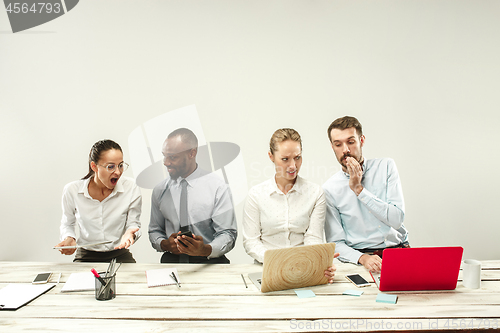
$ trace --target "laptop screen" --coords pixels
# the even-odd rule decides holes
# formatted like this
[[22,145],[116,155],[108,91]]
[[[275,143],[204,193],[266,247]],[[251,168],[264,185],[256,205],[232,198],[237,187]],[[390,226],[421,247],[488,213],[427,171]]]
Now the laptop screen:
[[430,290],[452,290],[456,288],[463,251],[463,247],[429,247],[427,248],[402,248],[388,249],[384,250],[379,290],[383,291],[407,291]]

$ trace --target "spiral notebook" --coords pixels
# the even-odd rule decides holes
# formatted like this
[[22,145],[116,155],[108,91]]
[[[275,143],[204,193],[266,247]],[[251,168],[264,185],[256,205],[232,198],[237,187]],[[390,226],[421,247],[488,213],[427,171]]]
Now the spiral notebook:
[[153,287],[169,285],[175,285],[176,281],[169,275],[173,273],[178,280],[179,284],[181,282],[176,268],[165,268],[161,269],[147,270],[146,273],[148,287]]

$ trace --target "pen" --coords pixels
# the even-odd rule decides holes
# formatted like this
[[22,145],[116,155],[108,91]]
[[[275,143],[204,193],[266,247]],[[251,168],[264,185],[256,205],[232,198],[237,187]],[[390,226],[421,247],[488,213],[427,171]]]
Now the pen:
[[56,284],[59,284],[62,274],[63,273],[60,273]]
[[112,273],[112,277],[114,275],[116,275],[116,273],[121,266],[122,263],[119,263],[118,267],[115,269],[114,270]]
[[178,287],[179,289],[180,287],[180,285],[173,271],[170,275],[174,280],[176,283]]
[[106,284],[106,283],[100,276],[94,268],[92,268],[91,271],[97,279],[101,282],[102,286],[105,286]]
[[115,269],[116,263],[116,258],[113,258],[111,262],[111,266],[110,273],[112,276]]
[[106,271],[105,277],[107,278],[111,276],[114,269],[115,264],[116,262],[116,258],[113,258],[110,262]]
[[241,276],[245,285],[246,288],[248,288],[247,284],[243,275],[242,273]]

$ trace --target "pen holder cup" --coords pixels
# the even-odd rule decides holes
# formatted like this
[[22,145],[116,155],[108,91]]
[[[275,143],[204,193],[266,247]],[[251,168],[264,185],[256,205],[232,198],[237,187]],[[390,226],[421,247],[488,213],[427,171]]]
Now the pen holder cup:
[[95,278],[95,296],[96,300],[100,300],[100,301],[113,299],[116,295],[115,278],[116,274],[105,278],[105,272],[100,272],[99,275],[102,279]]

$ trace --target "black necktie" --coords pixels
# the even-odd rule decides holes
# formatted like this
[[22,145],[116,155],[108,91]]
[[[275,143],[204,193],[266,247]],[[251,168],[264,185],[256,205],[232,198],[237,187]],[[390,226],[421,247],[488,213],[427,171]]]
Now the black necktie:
[[187,195],[187,182],[184,178],[181,181],[181,185],[180,206],[180,230],[183,231],[187,231],[189,230],[188,225],[189,224],[188,220],[188,216]]
[[[187,182],[184,178],[183,180],[182,178],[181,183],[180,208],[180,230],[181,232],[190,230],[189,229],[188,224],[188,219],[187,196]],[[179,263],[189,263],[189,255],[185,254],[180,254],[179,261]],[[182,244],[179,246],[183,246]]]

